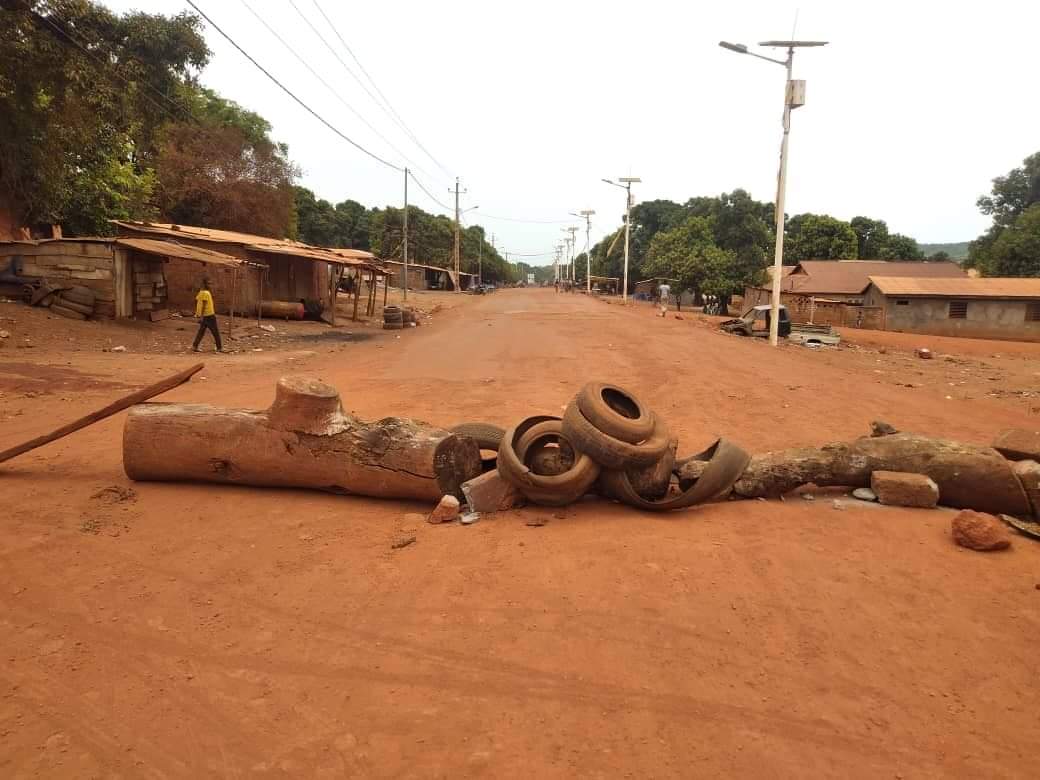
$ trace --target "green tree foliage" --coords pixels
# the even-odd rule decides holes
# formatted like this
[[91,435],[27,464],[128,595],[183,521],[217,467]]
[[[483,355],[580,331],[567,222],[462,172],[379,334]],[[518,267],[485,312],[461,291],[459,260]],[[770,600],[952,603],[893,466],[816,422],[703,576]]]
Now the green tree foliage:
[[118,16],[90,0],[63,0],[49,3],[7,0],[0,5],[0,137],[0,206],[23,224],[65,222],[74,230],[106,231],[109,217],[148,216],[147,197],[154,183],[147,165],[158,129],[175,102],[209,56],[196,17],[186,14],[169,17],[139,13]]
[[1011,224],[1003,228],[993,242],[986,256],[986,263],[979,269],[987,276],[1028,277],[1040,277],[1040,202],[1036,202],[1019,214]]
[[890,234],[877,259],[900,261],[911,261],[924,259],[924,255],[915,239],[901,234]]
[[784,248],[784,263],[794,264],[804,260],[858,259],[858,236],[849,223],[830,216],[806,213],[792,217],[787,220]]
[[862,216],[852,218],[850,225],[857,236],[857,258],[862,259],[881,259],[889,239],[889,232],[886,222],[882,220],[877,220]]
[[[969,245],[969,258],[964,265],[977,268],[984,275],[1037,275],[1034,273],[1018,273],[1013,269],[1025,269],[1031,265],[1021,253],[1028,250],[1031,243],[1028,239],[1032,218],[1027,218],[1020,226],[1019,221],[1035,204],[1040,203],[1040,151],[1026,158],[1022,166],[1014,169],[1006,175],[994,179],[991,194],[978,199],[977,204],[983,213],[992,217],[991,227],[981,236]],[[1016,227],[1019,232],[1001,243],[1004,232]]]
[[928,256],[928,260],[935,261],[949,261],[952,259],[949,253],[943,250],[940,250],[935,252]]

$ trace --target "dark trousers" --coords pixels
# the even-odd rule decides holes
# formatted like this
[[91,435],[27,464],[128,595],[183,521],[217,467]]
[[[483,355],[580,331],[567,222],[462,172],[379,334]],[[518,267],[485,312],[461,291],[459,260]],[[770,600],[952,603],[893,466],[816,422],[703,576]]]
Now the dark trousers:
[[215,341],[217,350],[222,350],[222,343],[218,328],[218,323],[215,315],[204,316],[200,321],[199,328],[193,344],[193,349],[198,349],[207,329],[211,332]]

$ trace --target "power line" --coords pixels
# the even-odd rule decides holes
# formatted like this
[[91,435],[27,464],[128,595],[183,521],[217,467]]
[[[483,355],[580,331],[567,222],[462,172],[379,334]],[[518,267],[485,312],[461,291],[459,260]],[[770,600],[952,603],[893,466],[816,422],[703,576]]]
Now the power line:
[[452,207],[444,204],[435,197],[430,192],[414,174],[408,169],[408,174],[421,190],[435,203],[442,208],[449,212],[453,211]]
[[261,16],[252,8],[246,0],[240,0],[241,4],[323,85],[350,111],[378,137],[410,164],[414,165],[401,150],[375,128],[367,119],[345,100],[339,92],[333,87]]
[[511,222],[530,224],[569,224],[574,220],[531,220],[498,216],[488,214],[482,211],[480,216],[487,218]]
[[378,156],[347,136],[314,110],[285,86],[241,47],[200,9],[193,0],[187,0],[188,4],[197,12],[224,38],[259,70],[304,109],[337,135],[373,159],[394,170],[403,172],[405,169],[390,162]]
[[335,24],[324,11],[317,0],[312,0],[314,5],[351,57],[382,99],[387,109],[393,114],[392,118],[406,134],[447,177],[452,175],[426,148],[407,125],[368,72],[338,30]]

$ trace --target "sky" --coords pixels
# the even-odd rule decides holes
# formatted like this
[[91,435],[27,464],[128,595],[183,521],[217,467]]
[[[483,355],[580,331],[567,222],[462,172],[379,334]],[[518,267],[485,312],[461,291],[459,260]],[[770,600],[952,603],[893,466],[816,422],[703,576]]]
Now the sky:
[[[481,224],[500,250],[546,265],[569,224],[581,226],[576,252],[584,249],[585,223],[568,213],[593,208],[592,244],[620,226],[626,195],[601,179],[636,175],[635,202],[663,198],[677,201],[744,188],[760,201],[774,200],[784,92],[783,67],[718,47],[720,39],[742,43],[782,60],[783,50],[754,48],[758,41],[796,38],[831,43],[796,53],[793,78],[806,80],[806,105],[793,111],[785,211],[873,217],[922,242],[970,241],[989,225],[974,203],[1002,175],[1040,148],[1040,100],[1036,99],[1035,31],[1040,28],[1040,3],[991,1],[986,3],[875,0],[871,2],[631,2],[558,0],[337,3],[333,0],[194,0],[198,7],[295,94],[346,136],[397,167],[408,166],[436,201],[411,183],[408,202],[431,212],[451,214],[455,176],[460,178],[465,224]],[[403,174],[372,159],[333,133],[286,95],[207,24],[205,38],[214,55],[200,77],[203,84],[265,117],[302,171],[301,183],[332,203],[351,198],[369,206],[402,206]],[[111,9],[170,14],[191,8],[182,0],[103,0]],[[332,89],[327,88],[248,10],[252,8]],[[377,87],[367,80],[334,31],[338,32]],[[381,111],[380,92],[393,108]]]

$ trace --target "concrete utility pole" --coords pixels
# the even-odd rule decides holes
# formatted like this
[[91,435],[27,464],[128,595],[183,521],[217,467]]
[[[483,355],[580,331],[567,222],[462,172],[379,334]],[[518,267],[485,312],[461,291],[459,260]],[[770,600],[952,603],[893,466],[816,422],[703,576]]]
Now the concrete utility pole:
[[[454,188],[455,202],[455,226],[454,239],[453,262],[456,282],[455,287],[455,292],[461,292],[460,243],[460,219],[461,213],[459,207],[459,198],[460,192],[459,181],[459,177],[456,177],[456,183]],[[460,190],[463,195],[468,190]],[[449,192],[453,191],[449,188]]]
[[608,179],[603,179],[604,182],[621,188],[626,190],[625,236],[624,255],[624,266],[623,283],[621,297],[626,305],[628,301],[628,277],[629,261],[630,239],[630,221],[632,202],[631,187],[632,183],[641,183],[640,177],[619,177],[618,182],[621,183],[616,183]]
[[791,110],[805,104],[805,80],[792,80],[793,57],[795,48],[826,46],[828,41],[761,41],[760,46],[788,49],[786,60],[779,60],[749,51],[746,45],[720,41],[719,46],[740,54],[745,54],[784,66],[786,70],[785,97],[782,123],[783,129],[775,204],[776,232],[770,318],[770,345],[778,346],[779,311],[781,296],[783,248],[785,217],[784,213],[788,146]]
[[574,265],[576,242],[575,235],[579,228],[574,226],[571,226],[566,229],[570,232],[569,242],[570,240],[570,278],[571,282],[575,282],[575,272]]
[[403,276],[403,300],[407,302],[408,286],[408,184],[409,171],[405,167],[404,178],[404,204],[403,227],[403,263],[404,267]]
[[586,209],[576,213],[569,213],[573,216],[583,217],[586,222],[586,242],[585,246],[586,262],[586,288],[587,294],[591,295],[591,244],[590,240],[591,226],[591,221],[590,217],[596,213],[594,210]]

